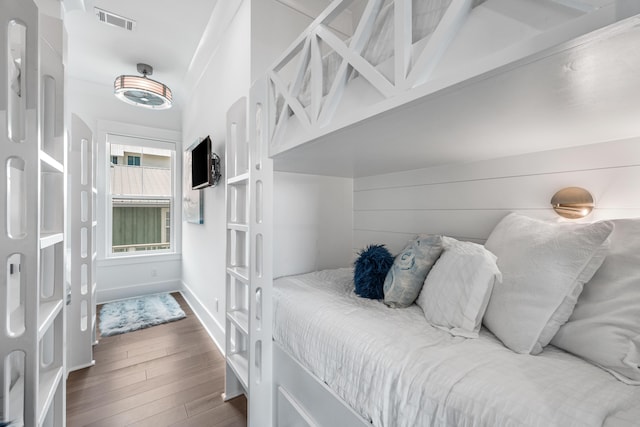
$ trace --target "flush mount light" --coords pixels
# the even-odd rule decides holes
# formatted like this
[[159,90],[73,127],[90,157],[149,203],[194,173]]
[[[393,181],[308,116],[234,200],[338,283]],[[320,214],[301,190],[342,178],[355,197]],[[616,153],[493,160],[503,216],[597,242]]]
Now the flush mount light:
[[554,195],[551,200],[551,205],[558,215],[566,218],[575,219],[582,218],[590,214],[595,206],[594,200],[591,194],[585,189],[578,187],[569,187],[560,190],[556,193]]
[[144,76],[122,75],[116,78],[114,84],[114,95],[126,103],[150,109],[167,109],[171,107],[172,103],[172,93],[170,89],[162,83],[148,78],[147,76],[152,75],[153,69],[150,65],[139,63],[136,70]]

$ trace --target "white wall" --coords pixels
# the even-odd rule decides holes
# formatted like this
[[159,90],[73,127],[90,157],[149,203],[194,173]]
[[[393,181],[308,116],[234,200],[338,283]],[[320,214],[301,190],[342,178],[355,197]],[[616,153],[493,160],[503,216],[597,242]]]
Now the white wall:
[[[208,135],[212,137],[214,151],[224,158],[226,134],[226,113],[230,106],[242,96],[248,96],[251,82],[263,75],[266,69],[309,23],[310,18],[274,0],[235,0],[217,3],[186,78],[186,85],[190,90],[183,116],[183,149],[197,139]],[[217,187],[204,189],[204,225],[183,223],[182,282],[185,297],[219,345],[224,343],[225,269],[226,229],[224,183]],[[348,201],[343,212],[350,217],[351,183],[347,181],[342,188],[344,194],[348,194]],[[333,254],[326,256],[320,261],[320,265],[336,265]],[[321,178],[308,178],[318,186],[337,186],[334,182],[321,183]],[[309,225],[308,232],[312,234],[322,230],[318,224]],[[346,224],[345,236],[351,236],[350,218]],[[343,246],[342,251],[349,255],[351,243]],[[310,201],[306,209],[311,209],[317,201]],[[325,213],[321,212],[319,218],[324,218]]]
[[565,187],[576,186],[587,188],[594,197],[597,209],[583,221],[640,216],[640,194],[637,190],[637,183],[640,179],[640,138],[537,153],[478,162],[423,169],[356,179],[354,183],[354,251],[373,243],[385,243],[392,253],[398,253],[415,233],[429,233],[444,234],[465,240],[484,242],[497,222],[509,212],[516,211],[527,215],[551,220],[559,218],[551,208],[550,201],[555,192]]
[[352,243],[353,179],[279,172],[274,177],[274,277],[303,273],[322,269],[344,267],[350,266],[353,261]]
[[148,256],[141,256],[117,259],[101,259],[96,262],[97,302],[101,303],[155,293],[177,291],[181,289],[181,257],[179,253],[170,255]]
[[312,21],[310,17],[298,11],[275,0],[252,0],[251,76],[252,82],[264,75],[267,70]]
[[[195,80],[192,84],[193,90],[186,103],[183,116],[183,149],[199,138],[211,135],[213,151],[220,155],[224,164],[226,132],[226,113],[229,107],[241,97],[248,95],[250,80],[250,1],[243,1],[231,21],[218,44],[213,45],[209,52],[206,60],[199,58],[202,69],[192,69],[188,77]],[[182,280],[185,297],[220,347],[224,342],[225,274],[225,248],[226,242],[224,169],[222,180],[218,186],[203,189],[204,195],[204,224],[183,223]],[[219,1],[213,14],[226,15],[230,11],[221,9],[225,7],[233,8],[232,2],[225,4]]]

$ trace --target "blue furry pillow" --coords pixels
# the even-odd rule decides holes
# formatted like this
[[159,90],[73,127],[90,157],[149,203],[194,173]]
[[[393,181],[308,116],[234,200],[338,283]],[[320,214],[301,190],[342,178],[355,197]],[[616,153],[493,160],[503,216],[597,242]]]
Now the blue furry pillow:
[[384,245],[370,245],[359,253],[354,265],[355,269],[354,275],[355,291],[360,297],[374,299],[384,299],[383,287],[386,276],[394,261],[394,258]]

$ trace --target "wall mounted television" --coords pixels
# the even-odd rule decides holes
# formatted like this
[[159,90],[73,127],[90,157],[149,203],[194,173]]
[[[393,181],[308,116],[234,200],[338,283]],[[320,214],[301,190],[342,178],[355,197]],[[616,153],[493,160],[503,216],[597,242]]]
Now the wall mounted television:
[[218,156],[212,152],[212,142],[209,135],[191,149],[191,167],[192,189],[199,189],[211,186],[215,186],[218,182],[220,178],[220,160]]

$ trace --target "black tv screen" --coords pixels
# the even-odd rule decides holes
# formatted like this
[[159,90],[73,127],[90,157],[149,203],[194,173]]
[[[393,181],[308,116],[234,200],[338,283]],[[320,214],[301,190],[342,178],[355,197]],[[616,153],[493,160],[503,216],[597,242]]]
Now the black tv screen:
[[214,184],[212,169],[213,169],[211,138],[207,136],[191,150],[191,164],[192,189],[198,189],[210,186]]

